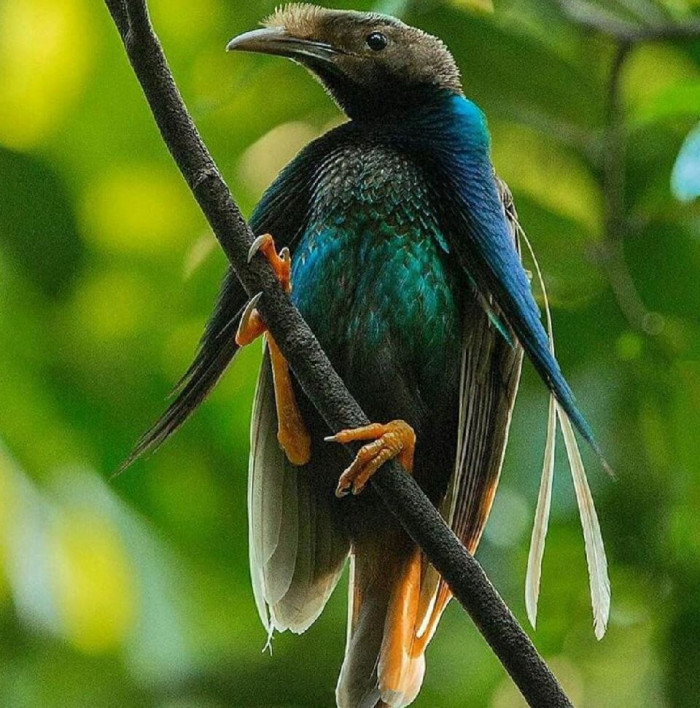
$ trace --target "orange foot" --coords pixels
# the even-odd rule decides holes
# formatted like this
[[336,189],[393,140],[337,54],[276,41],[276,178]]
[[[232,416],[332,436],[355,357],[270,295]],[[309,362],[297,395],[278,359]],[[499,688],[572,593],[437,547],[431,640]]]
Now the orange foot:
[[373,440],[360,449],[353,462],[341,475],[336,490],[336,497],[342,497],[350,493],[359,494],[364,488],[371,477],[383,464],[395,457],[408,473],[412,473],[416,437],[413,428],[401,419],[384,424],[372,424],[354,429],[343,430],[333,436],[327,437],[326,440],[345,444],[354,441]]
[[[248,257],[248,263],[259,252],[267,259],[284,290],[288,295],[291,291],[291,259],[289,250],[285,247],[278,255],[273,238],[270,234],[264,234],[255,239],[249,250]],[[236,343],[240,346],[245,346],[268,330],[255,306],[256,306],[261,294],[259,294],[250,300],[242,316],[236,335]]]
[[[258,293],[248,304],[242,316],[236,335],[236,343],[240,346],[245,346],[261,335],[265,334],[268,346],[273,376],[278,424],[278,440],[290,462],[298,466],[305,464],[310,460],[311,439],[298,407],[287,362],[273,338],[269,333],[256,306],[260,298]],[[268,260],[282,286],[289,295],[291,291],[291,259],[289,251],[286,247],[278,254],[272,236],[267,234],[257,237],[251,246],[248,256],[249,263],[258,251]]]

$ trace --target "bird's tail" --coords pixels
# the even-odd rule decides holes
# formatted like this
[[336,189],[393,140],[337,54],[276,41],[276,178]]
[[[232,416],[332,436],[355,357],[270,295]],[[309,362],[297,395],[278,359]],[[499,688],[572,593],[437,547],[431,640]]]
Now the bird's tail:
[[[425,650],[437,623],[432,621],[436,609],[435,596],[436,585],[420,550],[415,548],[387,563],[386,548],[380,565],[376,555],[363,553],[353,557],[350,584],[349,622],[346,652],[336,691],[337,704],[342,708],[374,708],[380,706],[401,708],[413,702],[421,687],[425,671]],[[426,581],[431,587],[427,593],[434,598],[427,609],[422,599],[426,596]]]

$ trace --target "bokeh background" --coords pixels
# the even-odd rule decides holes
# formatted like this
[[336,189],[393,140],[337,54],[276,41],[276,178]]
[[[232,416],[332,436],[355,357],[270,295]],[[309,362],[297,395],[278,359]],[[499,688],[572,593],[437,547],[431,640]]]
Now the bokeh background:
[[[268,656],[248,581],[245,503],[249,413],[260,348],[244,350],[201,410],[166,447],[118,477],[111,477],[139,435],[163,409],[167,393],[189,363],[226,263],[159,138],[104,6],[94,0],[0,0],[0,705],[17,707],[104,707],[330,706],[344,645],[345,599],[344,580],[318,623],[303,637],[278,636]],[[594,640],[578,512],[565,460],[558,459],[537,632],[532,635],[579,707],[700,706],[700,267],[700,40],[645,42],[630,48],[612,85],[616,41],[578,25],[552,0],[502,0],[491,13],[484,1],[370,3],[358,1],[333,6],[392,11],[445,39],[460,63],[467,92],[489,114],[497,170],[510,184],[550,289],[560,360],[618,476],[613,482],[590,456],[586,457],[609,555],[613,600],[609,632],[602,642]],[[321,88],[298,67],[275,58],[224,54],[225,42],[273,10],[274,2],[151,0],[153,19],[189,108],[246,214],[279,169],[304,144],[341,119]],[[527,368],[517,407],[503,480],[478,557],[523,624],[525,566],[543,452],[547,397],[539,380]],[[465,614],[453,605],[429,650],[427,680],[416,706],[519,706],[517,693]],[[636,26],[689,20],[700,8],[690,1],[617,0],[597,6],[573,1],[563,7],[584,17]]]

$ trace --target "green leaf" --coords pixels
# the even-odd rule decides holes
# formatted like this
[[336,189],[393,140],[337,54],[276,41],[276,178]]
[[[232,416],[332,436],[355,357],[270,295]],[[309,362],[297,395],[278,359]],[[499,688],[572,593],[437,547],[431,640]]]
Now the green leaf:
[[452,0],[452,4],[465,9],[486,12],[494,12],[493,0]]
[[70,288],[83,262],[84,248],[77,229],[70,194],[55,172],[37,159],[0,148],[0,183],[10,187],[0,190],[0,247],[25,273],[44,294],[53,297],[63,294]]
[[641,106],[630,116],[634,127],[640,127],[652,123],[665,121],[685,116],[697,117],[700,113],[700,80],[690,80],[669,87],[660,91],[652,99]]

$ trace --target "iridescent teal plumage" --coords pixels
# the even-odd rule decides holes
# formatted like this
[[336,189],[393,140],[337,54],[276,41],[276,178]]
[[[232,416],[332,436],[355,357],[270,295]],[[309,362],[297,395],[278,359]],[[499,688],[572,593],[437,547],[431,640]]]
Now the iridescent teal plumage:
[[341,128],[332,137],[333,147],[328,151],[327,143],[321,147],[328,157],[316,159],[317,193],[305,227],[294,249],[292,281],[294,285],[292,297],[331,359],[347,378],[361,381],[385,351],[390,353],[393,368],[402,369],[422,385],[421,395],[427,402],[442,395],[448,352],[458,352],[461,324],[457,304],[460,282],[453,266],[446,257],[440,227],[420,170],[389,145],[377,140],[374,129],[360,129]]

